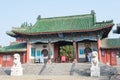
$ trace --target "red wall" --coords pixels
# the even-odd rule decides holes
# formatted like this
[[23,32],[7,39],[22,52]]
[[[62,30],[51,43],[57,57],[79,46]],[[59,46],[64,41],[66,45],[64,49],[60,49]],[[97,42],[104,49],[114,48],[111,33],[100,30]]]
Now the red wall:
[[[11,54],[5,54],[7,53],[3,54],[0,55],[1,59],[1,65],[4,67],[11,67],[13,64],[13,55]],[[5,60],[4,61],[3,57],[6,56],[4,57],[9,56],[9,59],[7,58],[5,58],[9,60]]]
[[113,65],[111,66],[117,65],[116,54],[116,50],[102,50],[101,55],[101,61],[106,64]]
[[107,63],[111,64],[111,59],[110,61],[111,57],[110,59],[111,55],[110,57],[111,53],[108,49],[108,51],[106,51],[106,63],[109,64]]
[[109,65],[114,65],[112,66],[117,65],[116,54],[117,52],[116,51],[112,51],[110,57],[111,55],[111,64]]
[[0,66],[2,66],[2,54],[0,54]]
[[[13,57],[14,53],[1,53],[0,56],[0,65],[3,67],[9,67],[13,66]],[[21,52],[20,56],[21,60],[21,63],[26,63],[25,58],[25,54],[22,54]],[[3,59],[3,55],[4,57],[6,56],[10,56],[9,59],[7,57],[6,59],[8,59],[8,60],[4,60],[5,58]]]
[[106,58],[107,54],[106,51],[101,51],[101,61],[106,64],[107,60],[106,62],[107,59]]

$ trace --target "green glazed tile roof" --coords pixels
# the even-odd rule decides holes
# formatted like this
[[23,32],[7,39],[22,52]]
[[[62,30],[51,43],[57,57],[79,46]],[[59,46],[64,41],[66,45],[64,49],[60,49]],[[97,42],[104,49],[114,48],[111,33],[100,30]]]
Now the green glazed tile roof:
[[27,48],[26,47],[27,44],[25,43],[18,43],[20,44],[15,44],[8,46],[0,48],[0,53],[5,53],[8,52],[6,53],[13,52],[21,52],[26,51]]
[[[24,27],[16,28],[18,27],[13,27],[12,30],[19,31],[24,31],[29,29],[29,27]],[[13,31],[8,31],[5,33],[13,37],[17,37],[17,33],[16,35]]]
[[70,16],[60,17],[46,18],[42,18],[38,20],[37,21],[33,26],[27,29],[15,29],[11,30],[15,33],[24,34],[28,35],[31,34],[38,34],[53,33],[68,32],[82,32],[89,31],[93,31],[97,29],[100,29],[104,27],[109,27],[107,26],[111,27],[112,24],[113,26],[113,21],[110,21],[97,23],[96,20],[95,14],[91,13],[91,14],[80,15]]
[[17,35],[11,31],[10,31],[5,32],[9,35],[14,37],[15,36]]
[[103,39],[101,42],[101,48],[104,49],[110,49],[108,48],[113,49],[120,48],[120,39],[118,38],[119,39],[112,38],[114,39]]

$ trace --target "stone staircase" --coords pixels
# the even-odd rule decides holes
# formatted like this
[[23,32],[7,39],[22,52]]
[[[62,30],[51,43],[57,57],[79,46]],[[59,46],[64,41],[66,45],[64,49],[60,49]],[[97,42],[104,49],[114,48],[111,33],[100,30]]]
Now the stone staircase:
[[89,75],[90,71],[89,70],[91,64],[89,63],[90,64],[86,63],[53,63],[51,64],[25,64],[23,65],[24,71],[24,75],[81,75],[79,74],[84,75]]
[[[26,75],[71,75],[86,76],[90,76],[90,70],[91,64],[89,63],[60,63],[44,64],[36,63],[34,64],[22,64],[23,70],[23,74]],[[100,66],[101,76],[107,76],[112,68],[111,67],[101,63],[99,64]],[[1,67],[0,70],[0,75],[10,75],[10,68],[5,68]]]
[[10,68],[8,67],[3,68],[5,67],[1,67],[0,70],[0,75],[10,75]]

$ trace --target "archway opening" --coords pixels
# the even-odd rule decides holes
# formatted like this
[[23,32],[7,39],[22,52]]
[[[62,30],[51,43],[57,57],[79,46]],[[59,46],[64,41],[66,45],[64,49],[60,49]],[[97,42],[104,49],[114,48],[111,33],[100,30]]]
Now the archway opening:
[[57,62],[72,62],[74,58],[73,47],[73,43],[71,42],[63,41],[59,41],[58,43],[57,41],[58,47],[58,51],[57,58]]

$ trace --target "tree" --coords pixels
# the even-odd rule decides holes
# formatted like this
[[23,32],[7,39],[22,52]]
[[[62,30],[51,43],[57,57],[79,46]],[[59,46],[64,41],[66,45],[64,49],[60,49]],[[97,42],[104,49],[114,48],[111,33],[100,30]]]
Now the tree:
[[61,46],[60,49],[60,53],[61,57],[62,55],[66,56],[66,58],[70,61],[72,61],[74,58],[73,50],[73,46],[71,45],[64,45],[66,46]]
[[24,27],[32,27],[32,23],[25,22],[21,24],[22,29]]

